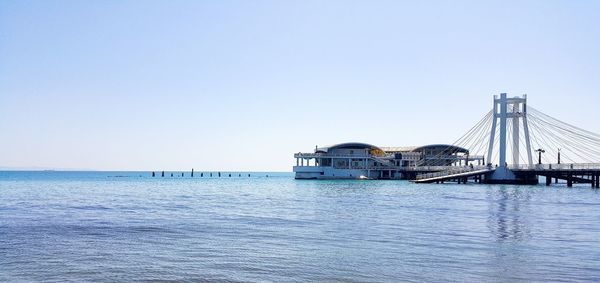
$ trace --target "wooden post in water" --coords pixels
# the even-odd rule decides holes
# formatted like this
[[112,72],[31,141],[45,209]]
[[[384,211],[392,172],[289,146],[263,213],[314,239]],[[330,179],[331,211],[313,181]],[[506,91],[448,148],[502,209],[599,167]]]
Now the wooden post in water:
[[162,171],[161,177],[164,177],[164,171]]
[[194,176],[194,170],[192,167],[191,174],[192,179]]
[[155,172],[153,170],[152,175],[152,177],[155,177]]

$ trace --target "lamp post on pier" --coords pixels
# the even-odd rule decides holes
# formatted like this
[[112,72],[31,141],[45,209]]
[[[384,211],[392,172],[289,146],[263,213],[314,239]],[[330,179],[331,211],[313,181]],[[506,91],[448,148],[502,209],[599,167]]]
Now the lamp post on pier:
[[538,152],[539,157],[538,161],[538,165],[539,163],[541,166],[542,162],[542,153],[545,153],[545,150],[541,149],[537,149],[536,152]]

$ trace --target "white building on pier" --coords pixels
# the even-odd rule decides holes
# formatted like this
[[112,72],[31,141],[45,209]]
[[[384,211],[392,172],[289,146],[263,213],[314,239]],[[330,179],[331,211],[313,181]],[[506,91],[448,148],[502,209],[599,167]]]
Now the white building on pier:
[[439,171],[450,166],[469,166],[470,164],[483,165],[483,156],[469,156],[469,151],[463,148],[450,145],[437,144],[418,147],[379,147],[364,143],[350,142],[352,143],[343,143],[325,147],[318,147],[311,153],[295,153],[296,165],[293,169],[296,179],[412,179],[416,173]]

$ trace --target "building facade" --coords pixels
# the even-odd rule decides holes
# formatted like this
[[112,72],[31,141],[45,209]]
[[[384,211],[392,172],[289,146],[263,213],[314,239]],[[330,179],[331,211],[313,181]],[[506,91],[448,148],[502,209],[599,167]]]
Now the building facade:
[[350,142],[324,147],[316,147],[313,153],[295,153],[296,164],[293,168],[296,179],[412,179],[417,173],[434,172],[446,169],[450,166],[468,166],[474,164],[479,165],[483,163],[483,157],[474,156],[470,158],[468,150],[456,146],[439,144],[417,147],[379,147],[366,143]]

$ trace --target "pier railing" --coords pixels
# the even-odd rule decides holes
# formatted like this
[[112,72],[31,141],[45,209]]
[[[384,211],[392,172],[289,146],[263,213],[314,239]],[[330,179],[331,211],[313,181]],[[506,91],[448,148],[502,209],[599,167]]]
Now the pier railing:
[[509,165],[508,168],[512,170],[521,171],[538,171],[542,170],[546,171],[557,170],[600,170],[600,163],[579,163],[575,164],[533,164],[535,165],[521,164]]

